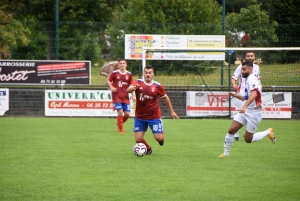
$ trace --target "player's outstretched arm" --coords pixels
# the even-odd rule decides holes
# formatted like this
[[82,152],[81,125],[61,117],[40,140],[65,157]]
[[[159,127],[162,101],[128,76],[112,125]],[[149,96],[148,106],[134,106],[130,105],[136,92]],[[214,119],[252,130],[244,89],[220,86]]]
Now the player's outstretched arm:
[[162,96],[163,100],[168,108],[170,112],[172,117],[174,118],[172,119],[179,119],[179,118],[173,109],[172,106],[171,102],[168,96],[167,95],[163,97]]
[[131,85],[127,88],[127,92],[130,93],[134,92],[137,88],[139,88],[140,85],[138,84],[134,84],[136,85]]

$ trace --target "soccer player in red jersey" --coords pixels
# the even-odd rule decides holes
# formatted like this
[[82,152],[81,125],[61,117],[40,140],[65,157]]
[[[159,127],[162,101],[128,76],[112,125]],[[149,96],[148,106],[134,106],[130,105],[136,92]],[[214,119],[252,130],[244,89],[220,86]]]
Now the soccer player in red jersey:
[[136,97],[136,108],[135,112],[134,125],[135,141],[138,143],[142,143],[146,145],[147,149],[147,155],[152,154],[152,149],[150,145],[146,141],[144,138],[145,130],[146,132],[148,125],[152,131],[154,137],[157,142],[163,147],[164,141],[164,135],[163,126],[161,118],[161,113],[159,103],[159,98],[162,98],[169,110],[171,115],[174,119],[180,119],[174,111],[170,100],[161,84],[156,82],[153,80],[154,74],[154,69],[151,65],[144,67],[144,79],[139,79],[135,81],[127,88],[127,92],[131,93],[135,91]]
[[[110,75],[108,79],[107,83],[111,90],[112,94],[112,98],[114,105],[114,109],[117,110],[118,116],[117,115],[117,120],[118,132],[120,133],[124,133],[123,126],[124,123],[126,122],[130,115],[130,104],[129,97],[127,91],[128,86],[133,82],[131,72],[130,72],[126,70],[127,66],[127,64],[126,60],[122,59],[118,60],[119,66],[119,70],[113,71]],[[135,101],[135,95],[133,91],[132,96],[132,100]]]

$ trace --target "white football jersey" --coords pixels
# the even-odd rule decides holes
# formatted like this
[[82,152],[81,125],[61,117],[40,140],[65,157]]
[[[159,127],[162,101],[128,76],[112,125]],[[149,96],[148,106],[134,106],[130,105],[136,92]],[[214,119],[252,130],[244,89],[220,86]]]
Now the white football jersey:
[[[233,76],[232,75],[232,79],[239,80],[239,84],[238,86],[237,93],[243,96],[245,95],[245,86],[246,79],[242,77],[242,72],[241,67],[242,69],[242,64],[240,64],[236,69]],[[254,64],[253,65],[253,75],[255,75],[259,80],[260,78],[260,70],[258,65]],[[242,108],[243,103],[244,102],[238,99],[236,101],[236,110],[239,110],[241,106]]]
[[255,99],[247,106],[247,109],[260,108],[262,107],[262,87],[261,83],[258,79],[253,73],[246,78],[245,79],[246,82],[245,83],[244,91],[245,95],[244,96],[245,98],[244,103],[247,101],[250,96],[250,92],[254,90],[258,91],[257,92],[257,95]]
[[[245,78],[242,77],[242,69],[241,71],[242,64],[240,64],[236,69],[233,76],[231,77],[236,80],[240,79],[239,80],[239,83],[237,93],[238,93],[243,96],[244,96],[245,79]],[[254,64],[253,65],[253,72],[252,74],[256,76],[259,80],[260,78],[260,70],[258,65]]]

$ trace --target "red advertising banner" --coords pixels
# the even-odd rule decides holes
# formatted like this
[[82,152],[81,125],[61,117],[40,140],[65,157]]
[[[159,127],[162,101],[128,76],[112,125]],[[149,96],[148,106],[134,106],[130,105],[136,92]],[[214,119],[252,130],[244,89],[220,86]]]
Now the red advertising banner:
[[90,61],[61,61],[27,60],[0,60],[0,84],[8,83],[15,84],[51,84],[55,85],[60,84],[84,84],[89,85],[90,83],[91,64]]
[[[228,92],[220,92],[216,91],[210,92],[202,92],[188,91],[186,101],[186,115],[189,116],[229,116],[229,100],[231,100],[231,112],[232,118],[237,112],[235,109],[236,98],[228,99]],[[290,119],[292,115],[292,92],[262,92],[262,103],[263,101],[262,114],[263,118],[278,119],[284,119],[282,118]]]

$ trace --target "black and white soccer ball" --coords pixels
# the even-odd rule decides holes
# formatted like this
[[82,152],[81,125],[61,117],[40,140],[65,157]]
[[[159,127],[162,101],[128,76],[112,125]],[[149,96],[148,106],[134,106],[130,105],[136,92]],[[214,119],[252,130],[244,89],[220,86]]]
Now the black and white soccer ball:
[[138,144],[135,144],[133,148],[133,152],[136,156],[140,157],[144,156],[147,152],[147,148],[145,144],[141,143],[136,143]]

